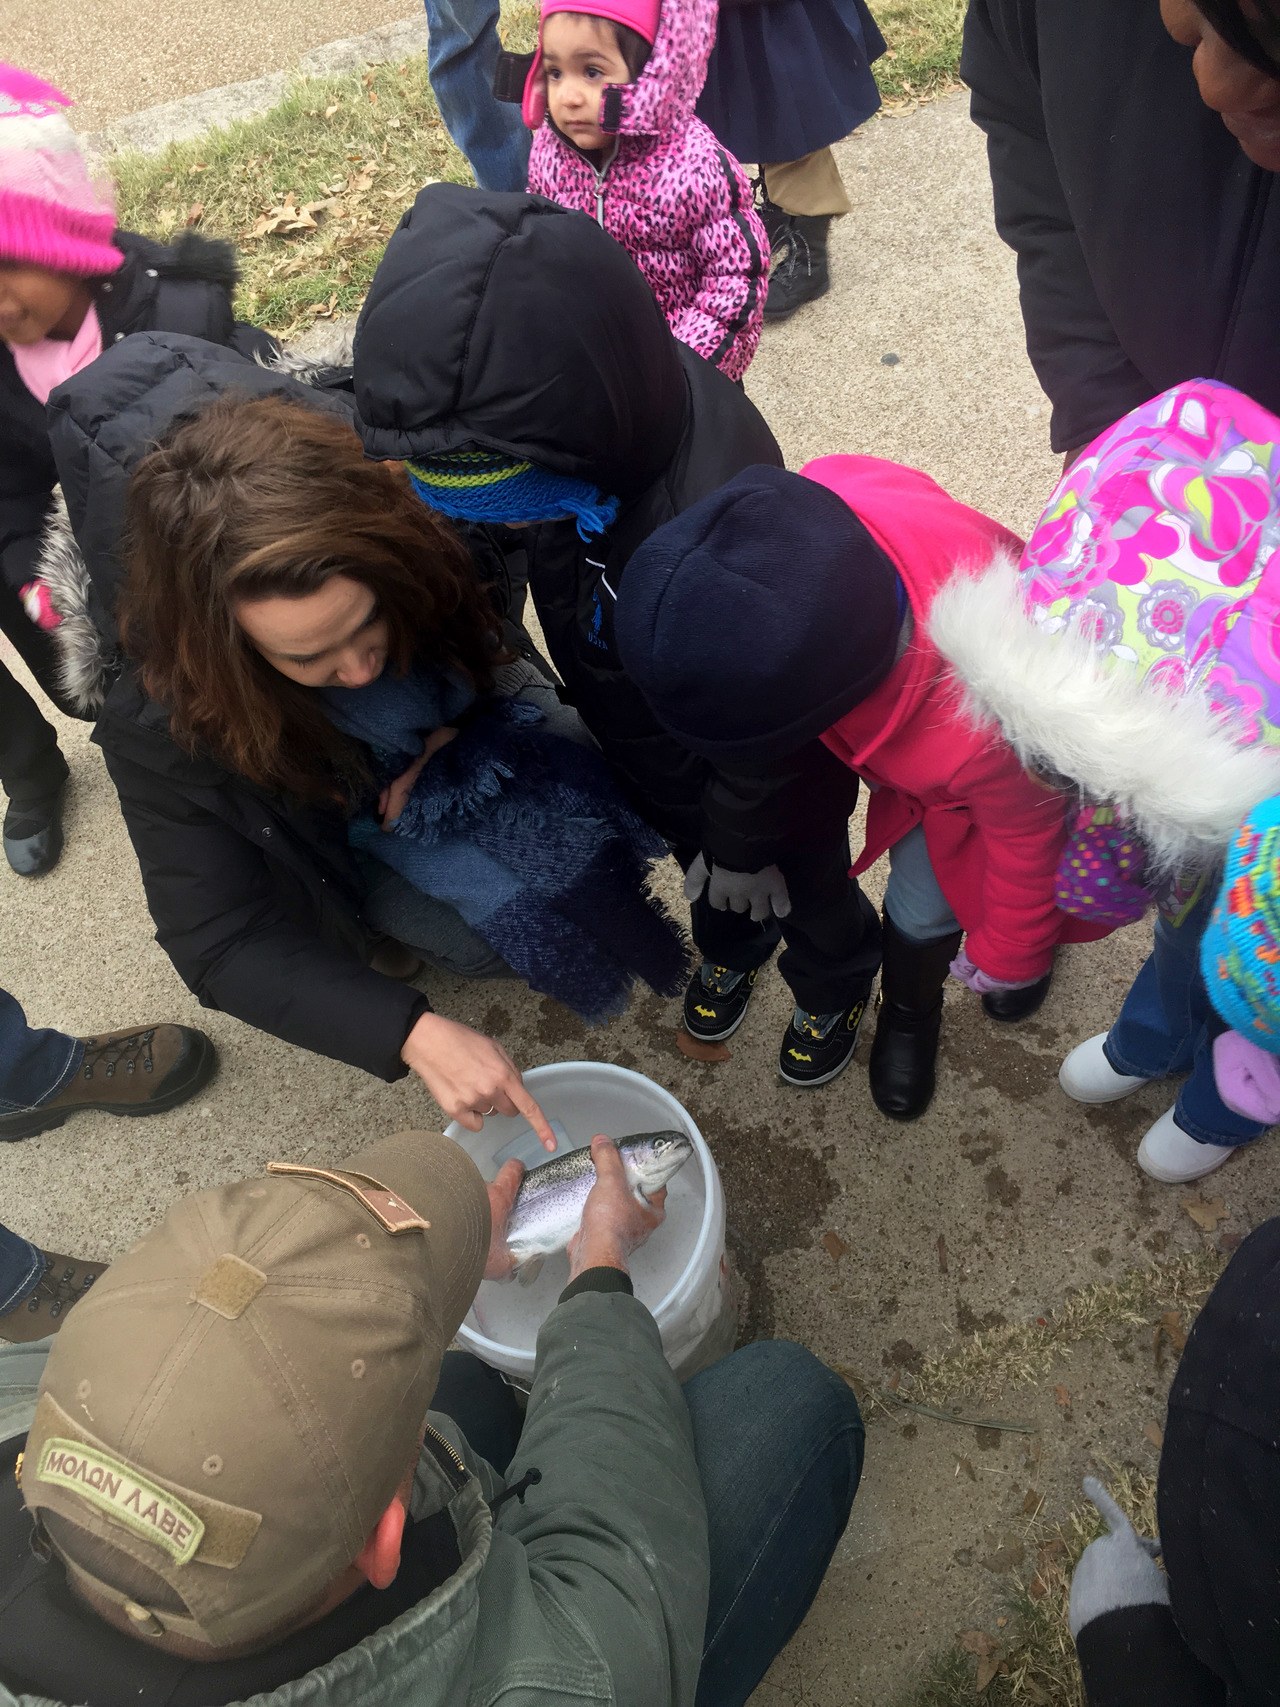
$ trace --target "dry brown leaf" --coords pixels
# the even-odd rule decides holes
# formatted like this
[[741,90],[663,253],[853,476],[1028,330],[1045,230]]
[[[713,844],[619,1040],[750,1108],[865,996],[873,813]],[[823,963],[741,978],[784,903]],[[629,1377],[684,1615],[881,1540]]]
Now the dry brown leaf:
[[1162,1449],[1164,1437],[1162,1428],[1156,1421],[1149,1421],[1143,1428],[1143,1435],[1158,1451]]
[[943,1275],[947,1275],[949,1271],[947,1248],[945,1237],[940,1234],[936,1241],[936,1248],[938,1260],[939,1272]]
[[997,1651],[991,1654],[980,1656],[977,1661],[975,1680],[975,1686],[978,1693],[984,1692],[999,1673],[1003,1656]]
[[1034,1517],[1043,1503],[1044,1494],[1034,1489],[1028,1489],[1024,1498],[1022,1509],[1025,1515]]
[[676,1031],[676,1047],[681,1054],[691,1060],[707,1063],[722,1063],[731,1059],[732,1052],[724,1042],[705,1042],[693,1037],[682,1027]]
[[843,1239],[834,1231],[828,1231],[822,1237],[821,1243],[834,1261],[838,1263],[843,1256],[847,1254],[849,1248]]
[[1226,1205],[1222,1199],[1214,1199],[1206,1200],[1198,1196],[1190,1196],[1182,1198],[1182,1207],[1191,1219],[1205,1232],[1214,1232],[1218,1225],[1227,1215]]
[[1043,1542],[1038,1550],[1039,1561],[1043,1567],[1054,1561],[1063,1558],[1067,1553],[1066,1541],[1061,1536],[1054,1536]]
[[1008,1623],[1008,1618],[1004,1614],[996,1618],[996,1624],[998,1629],[1004,1629]]
[[971,1481],[976,1483],[978,1479],[973,1463],[969,1457],[965,1456],[959,1459],[957,1463],[956,1475],[964,1474]]
[[201,173],[209,169],[208,163],[195,163],[191,168],[192,172]]
[[957,1638],[958,1644],[964,1651],[977,1656],[985,1656],[998,1651],[998,1645],[993,1637],[983,1630],[973,1629],[961,1633]]
[[326,120],[330,119],[340,110],[341,102],[334,102],[325,109],[324,116]]
[[1028,1595],[1034,1602],[1042,1599],[1047,1592],[1047,1588],[1042,1578],[1037,1574],[1031,1580],[1027,1586]]
[[1062,1383],[1055,1385],[1054,1392],[1055,1404],[1066,1413],[1071,1410],[1072,1400],[1070,1390]]
[[389,130],[395,130],[402,127],[402,121],[398,118],[392,118],[386,121],[386,128]]
[[887,1390],[891,1392],[896,1392],[900,1386],[901,1380],[901,1370],[895,1369],[885,1385]]
[[185,216],[184,223],[189,228],[199,224],[205,213],[204,203],[196,202],[190,205]]

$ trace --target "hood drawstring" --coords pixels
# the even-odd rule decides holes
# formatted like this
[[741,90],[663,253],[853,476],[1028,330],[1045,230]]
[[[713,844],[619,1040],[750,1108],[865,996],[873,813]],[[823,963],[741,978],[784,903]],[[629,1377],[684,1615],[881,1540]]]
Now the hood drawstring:
[[530,1488],[539,1484],[543,1478],[540,1469],[531,1468],[520,1480],[504,1489],[490,1504],[491,1516],[496,1517],[502,1505],[513,1497],[523,1505],[525,1495]]

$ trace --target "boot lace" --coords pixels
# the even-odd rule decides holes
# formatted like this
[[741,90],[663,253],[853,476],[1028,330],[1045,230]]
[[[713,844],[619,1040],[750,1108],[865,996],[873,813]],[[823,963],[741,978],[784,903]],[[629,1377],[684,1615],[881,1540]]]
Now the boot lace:
[[101,1040],[85,1039],[85,1054],[81,1072],[84,1079],[92,1080],[97,1072],[107,1079],[114,1077],[118,1069],[122,1068],[126,1076],[132,1075],[140,1068],[145,1073],[151,1073],[154,1069],[152,1046],[156,1028],[149,1028],[133,1034]]
[[45,1269],[28,1299],[25,1307],[32,1312],[47,1306],[49,1315],[56,1319],[66,1309],[83,1297],[95,1282],[96,1274],[84,1274],[76,1281],[77,1268],[73,1266],[62,1267],[56,1270],[52,1258],[46,1257]]

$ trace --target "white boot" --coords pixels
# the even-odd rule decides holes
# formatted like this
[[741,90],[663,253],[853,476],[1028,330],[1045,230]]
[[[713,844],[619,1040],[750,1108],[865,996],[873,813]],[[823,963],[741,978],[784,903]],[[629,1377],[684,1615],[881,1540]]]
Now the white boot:
[[1220,1167],[1231,1156],[1234,1146],[1202,1142],[1183,1131],[1175,1122],[1174,1112],[1171,1108],[1154,1123],[1143,1137],[1137,1153],[1138,1165],[1151,1177],[1163,1183],[1184,1183],[1200,1178]]
[[1103,1032],[1075,1047],[1064,1061],[1059,1073],[1059,1082],[1065,1093],[1075,1101],[1090,1104],[1100,1104],[1120,1100],[1151,1081],[1143,1077],[1120,1074],[1110,1065],[1103,1051],[1103,1044],[1108,1033]]

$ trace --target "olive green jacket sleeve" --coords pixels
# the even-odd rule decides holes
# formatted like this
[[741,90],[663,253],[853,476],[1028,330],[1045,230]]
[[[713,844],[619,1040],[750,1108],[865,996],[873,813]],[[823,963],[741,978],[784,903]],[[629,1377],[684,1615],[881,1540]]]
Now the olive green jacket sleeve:
[[[504,1569],[511,1592],[505,1616],[524,1627],[524,1641],[540,1645],[565,1682],[577,1671],[584,1699],[595,1698],[602,1684],[611,1707],[691,1707],[696,1692],[705,1628],[709,1575],[707,1523],[688,1412],[680,1387],[664,1358],[656,1325],[646,1307],[626,1293],[588,1291],[559,1304],[540,1330],[533,1388],[519,1448],[506,1476],[510,1486],[536,1468],[541,1478],[518,1500],[505,1501],[496,1520],[492,1564]],[[482,1672],[490,1645],[482,1638],[476,1647]]]

